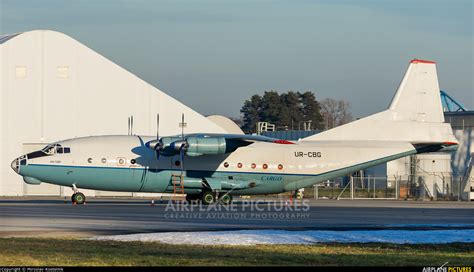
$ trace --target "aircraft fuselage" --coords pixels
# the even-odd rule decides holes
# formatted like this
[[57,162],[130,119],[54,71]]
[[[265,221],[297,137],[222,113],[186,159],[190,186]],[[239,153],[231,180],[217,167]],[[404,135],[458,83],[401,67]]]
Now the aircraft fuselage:
[[[287,191],[292,191],[391,160],[417,153],[413,145],[405,142],[386,142],[362,141],[356,142],[326,141],[324,142],[295,142],[295,144],[285,144],[258,142],[239,148],[231,153],[214,155],[184,156],[184,193],[197,194],[207,189],[241,195],[281,193]],[[128,136],[93,136],[62,141],[55,143],[62,148],[61,152],[55,151],[48,155],[30,155],[17,159],[18,171],[28,183],[43,182],[65,186],[100,190],[138,192],[173,192],[172,175],[180,175],[182,170],[180,156],[161,156],[157,159],[154,151],[146,147],[145,143],[154,139],[153,137]]]

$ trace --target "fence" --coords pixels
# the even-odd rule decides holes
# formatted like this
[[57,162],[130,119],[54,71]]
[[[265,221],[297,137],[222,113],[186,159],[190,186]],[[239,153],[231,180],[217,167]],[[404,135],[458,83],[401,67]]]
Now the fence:
[[323,199],[412,199],[435,200],[465,200],[462,177],[454,178],[450,175],[439,176],[429,175],[416,176],[408,176],[376,177],[372,176],[358,177],[348,177],[331,180],[316,185],[311,188],[306,188],[304,194],[306,198]]

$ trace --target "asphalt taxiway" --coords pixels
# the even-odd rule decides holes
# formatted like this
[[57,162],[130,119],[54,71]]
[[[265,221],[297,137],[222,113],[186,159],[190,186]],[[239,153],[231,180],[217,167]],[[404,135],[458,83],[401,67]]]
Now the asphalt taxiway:
[[464,228],[474,229],[474,202],[445,202],[356,200],[310,200],[296,205],[273,199],[268,200],[256,199],[249,200],[237,199],[232,206],[226,207],[220,206],[208,207],[170,204],[166,201],[157,202],[151,207],[149,199],[106,199],[90,198],[86,205],[74,205],[57,198],[0,198],[0,237],[23,236],[84,236],[175,231],[202,231],[258,229],[307,230],[399,229],[415,229]]

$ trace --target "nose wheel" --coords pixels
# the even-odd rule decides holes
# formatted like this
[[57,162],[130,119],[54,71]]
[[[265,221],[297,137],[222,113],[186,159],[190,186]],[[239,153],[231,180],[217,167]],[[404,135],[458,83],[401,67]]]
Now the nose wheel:
[[78,204],[80,205],[85,203],[86,198],[84,194],[80,192],[76,192],[78,193],[74,193],[71,198],[72,202],[73,203]]
[[78,189],[75,184],[72,184],[72,188],[74,192],[71,198],[73,204],[78,204],[80,205],[85,203],[86,198],[84,194],[79,192]]

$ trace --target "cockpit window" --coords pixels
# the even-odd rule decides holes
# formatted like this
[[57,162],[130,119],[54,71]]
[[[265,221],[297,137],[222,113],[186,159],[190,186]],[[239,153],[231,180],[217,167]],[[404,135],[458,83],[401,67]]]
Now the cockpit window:
[[57,146],[61,146],[56,144],[51,144],[49,145],[48,145],[40,151],[42,151],[44,153],[48,155],[52,155],[56,153],[56,150]]
[[71,151],[69,147],[62,147],[61,145],[57,144],[52,144],[48,145],[40,151],[47,155],[61,154],[66,153],[70,153]]
[[56,145],[49,144],[51,145],[47,145],[45,148],[41,149],[42,152],[47,155],[54,155],[52,154],[56,153]]
[[57,144],[50,144],[45,147],[39,151],[31,152],[26,155],[28,159],[30,159],[48,156],[56,154],[70,153],[71,149],[68,147],[62,147],[61,145]]

